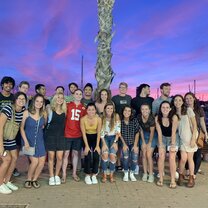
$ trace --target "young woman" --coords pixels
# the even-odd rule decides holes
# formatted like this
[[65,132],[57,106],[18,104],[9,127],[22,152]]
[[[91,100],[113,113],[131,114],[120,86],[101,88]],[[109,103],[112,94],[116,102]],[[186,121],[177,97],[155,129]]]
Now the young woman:
[[[129,106],[124,106],[123,111],[122,109],[121,128],[121,135],[120,137],[122,141],[123,146],[122,149],[123,160],[124,174],[123,181],[128,181],[130,176],[130,181],[137,181],[137,180],[134,175],[138,159],[138,147],[139,133],[140,127],[137,119],[133,117],[132,108]],[[128,176],[129,164],[130,166],[130,173]]]
[[[86,175],[85,178],[85,183],[89,185],[92,184],[97,184],[98,182],[96,176],[98,173],[99,158],[100,152],[100,139],[101,123],[101,119],[96,113],[96,107],[94,103],[89,103],[86,108],[88,114],[81,118],[81,122],[80,122],[82,134],[85,146],[84,152],[85,156],[84,167],[84,171]],[[92,177],[91,176],[91,161],[92,161]],[[93,155],[93,160],[92,160],[91,159],[91,155]]]
[[107,103],[111,102],[111,97],[108,90],[104,89],[102,89],[99,93],[97,101],[95,103],[97,111],[98,114],[101,115],[103,114],[104,108],[106,104]]
[[[45,130],[45,145],[46,149],[48,152],[48,165],[50,178],[49,179],[49,185],[60,185],[61,181],[59,175],[62,164],[63,153],[65,148],[65,143],[64,132],[66,113],[66,102],[64,99],[64,94],[62,93],[56,93],[51,101],[51,105],[47,107],[48,117],[48,123]],[[55,174],[54,171],[54,161],[56,157],[56,163]]]
[[169,162],[170,170],[171,182],[169,187],[172,188],[176,188],[175,176],[176,172],[176,160],[175,162],[176,157],[176,153],[179,147],[179,139],[177,131],[178,123],[178,119],[177,115],[171,115],[170,111],[171,111],[170,103],[167,101],[163,101],[160,106],[158,114],[155,118],[156,128],[158,135],[158,144],[159,154],[158,167],[160,179],[157,183],[157,185],[162,187],[163,186],[163,182],[164,164],[166,152],[168,149],[169,153]]
[[187,108],[184,101],[183,97],[180,95],[175,95],[172,101],[173,107],[172,105],[172,110],[173,114],[177,114],[179,118],[179,123],[178,130],[181,141],[180,148],[181,154],[181,158],[179,164],[179,174],[178,185],[180,186],[182,185],[184,176],[183,175],[185,164],[188,160],[190,174],[189,179],[187,186],[191,188],[195,185],[194,178],[194,166],[193,155],[197,150],[196,140],[197,136],[197,126],[194,112],[193,111],[190,107]]
[[24,184],[25,188],[31,188],[32,186],[35,188],[39,188],[40,186],[39,182],[37,181],[40,174],[41,173],[44,166],[46,153],[45,148],[43,134],[43,129],[46,123],[47,116],[45,111],[44,108],[44,99],[43,95],[37,94],[33,97],[33,98],[28,110],[24,111],[23,118],[20,129],[23,141],[23,145],[25,149],[25,150],[29,150],[30,146],[35,148],[35,154],[31,156],[29,156],[30,162],[29,168],[28,170],[27,179]]
[[4,131],[6,127],[6,123],[8,119],[10,122],[13,118],[16,123],[20,125],[21,121],[22,121],[24,108],[25,104],[26,104],[27,98],[25,94],[21,92],[17,92],[14,96],[14,100],[12,105],[8,105],[3,108],[0,115],[0,158],[2,162],[0,166],[0,193],[7,194],[12,193],[12,191],[16,191],[19,188],[10,181],[13,172],[15,168],[18,155],[17,147],[15,138],[4,138]]
[[[141,107],[141,114],[138,115],[138,121],[142,129],[142,132],[144,133],[141,134],[140,145],[142,152],[143,171],[144,171],[142,179],[143,181],[151,183],[154,182],[153,167],[153,161],[152,157],[154,149],[156,146],[157,142],[157,138],[155,134],[155,120],[152,114],[151,113],[150,106],[147,104],[142,104]],[[147,172],[148,170],[149,174],[148,176]]]
[[[102,120],[102,124],[101,135],[102,147],[101,152],[102,150],[102,165],[103,175],[102,182],[105,183],[107,179],[107,171],[108,165],[109,165],[110,172],[110,181],[111,183],[115,182],[114,176],[116,160],[116,153],[118,149],[118,145],[117,145],[120,134],[120,122],[119,115],[115,113],[115,107],[113,103],[111,102],[112,103],[108,103],[105,105]],[[108,160],[109,162],[109,164],[108,164]]]
[[65,183],[66,181],[66,171],[68,163],[68,158],[71,150],[72,152],[72,157],[73,171],[72,176],[75,181],[80,181],[80,179],[77,174],[77,168],[79,157],[79,151],[81,151],[82,145],[82,134],[80,126],[80,119],[86,114],[86,110],[84,106],[81,102],[82,96],[83,95],[82,90],[78,89],[73,93],[74,100],[73,102],[67,103],[67,112],[65,126],[64,134],[65,140],[65,150],[63,159],[62,170],[62,182]]
[[[205,121],[205,115],[204,111],[200,105],[199,104],[194,94],[190,92],[187,92],[184,98],[187,106],[191,108],[194,111],[197,125],[197,127],[198,133],[201,129],[203,131],[205,135],[205,138],[207,141],[208,137]],[[200,167],[201,163],[201,148],[198,147],[197,151],[195,152],[193,157],[194,159],[194,180],[196,177],[196,175]],[[186,165],[187,170],[188,169],[188,165]]]

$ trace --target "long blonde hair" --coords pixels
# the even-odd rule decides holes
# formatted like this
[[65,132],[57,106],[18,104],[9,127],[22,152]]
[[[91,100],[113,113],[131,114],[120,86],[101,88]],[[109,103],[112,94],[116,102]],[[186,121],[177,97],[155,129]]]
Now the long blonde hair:
[[57,103],[57,99],[59,95],[62,95],[64,100],[61,106],[61,112],[66,114],[67,107],[66,106],[66,102],[64,98],[64,94],[60,92],[56,94],[55,94],[52,99],[51,102],[51,109],[52,111],[56,111],[57,109],[57,105],[58,107]]
[[114,128],[117,121],[116,118],[115,106],[113,102],[108,102],[104,107],[104,109],[102,119],[102,123],[104,127],[105,130],[106,126],[106,119],[107,115],[106,112],[106,108],[109,106],[113,106],[113,112],[111,116],[110,123],[110,129],[112,132]]

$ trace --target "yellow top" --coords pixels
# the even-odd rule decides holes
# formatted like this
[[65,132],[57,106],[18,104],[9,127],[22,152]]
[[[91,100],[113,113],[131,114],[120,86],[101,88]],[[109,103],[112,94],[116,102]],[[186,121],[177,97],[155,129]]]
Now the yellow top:
[[96,134],[97,133],[98,121],[98,116],[95,116],[94,123],[93,124],[89,124],[89,120],[87,119],[87,115],[83,117],[84,123],[86,134]]

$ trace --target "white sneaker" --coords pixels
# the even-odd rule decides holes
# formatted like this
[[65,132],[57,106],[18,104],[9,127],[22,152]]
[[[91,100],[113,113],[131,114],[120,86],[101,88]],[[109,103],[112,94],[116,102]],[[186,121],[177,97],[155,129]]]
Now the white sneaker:
[[91,185],[92,183],[91,179],[89,175],[86,175],[85,178],[85,182],[87,185]]
[[134,172],[135,175],[139,175],[139,165],[136,165],[136,168]]
[[93,175],[91,179],[93,185],[94,184],[98,184],[98,179],[97,181],[96,175]]
[[14,183],[8,182],[5,184],[10,190],[14,191],[18,190],[18,187],[13,184]]
[[175,179],[178,179],[179,178],[179,174],[176,170],[175,177]]
[[11,191],[4,183],[0,186],[0,193],[4,194],[8,194],[12,193],[12,189]]
[[152,183],[154,182],[154,175],[149,175],[147,182]]
[[59,176],[56,176],[54,177],[55,181],[55,185],[60,185],[61,184],[61,180]]
[[138,180],[136,179],[133,172],[130,172],[130,179],[133,183],[134,182]]
[[54,177],[50,177],[49,180],[49,185],[51,186],[56,185],[55,180],[55,178]]
[[123,181],[128,182],[129,180],[128,176],[128,172],[124,172],[124,174]]
[[147,182],[148,175],[146,174],[148,173],[144,173],[142,179],[142,181]]

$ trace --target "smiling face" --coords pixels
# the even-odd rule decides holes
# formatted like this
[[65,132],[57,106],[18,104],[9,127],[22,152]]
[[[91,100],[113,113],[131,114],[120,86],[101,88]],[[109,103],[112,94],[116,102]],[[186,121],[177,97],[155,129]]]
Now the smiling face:
[[20,88],[19,86],[19,91],[25,93],[26,95],[29,89],[29,86],[26,84],[22,84]]
[[11,82],[7,82],[8,83],[4,83],[2,86],[2,90],[8,93],[10,93],[13,88],[13,84]]
[[76,86],[73,84],[71,84],[69,88],[69,89],[72,95],[73,93],[74,95],[75,90],[77,90],[77,86]]
[[108,95],[106,91],[102,91],[100,97],[101,95],[101,100],[104,102],[106,102],[108,97]]
[[58,94],[57,97],[56,102],[58,105],[62,105],[64,101],[64,95],[62,94]]
[[41,109],[43,106],[44,101],[42,97],[38,96],[37,96],[34,103],[34,107],[37,109]]
[[168,103],[163,103],[161,106],[161,111],[163,115],[164,116],[168,116],[170,111],[171,111],[170,104]]
[[125,107],[123,111],[123,114],[124,118],[129,119],[132,113],[132,111],[130,107]]
[[85,86],[84,92],[85,96],[92,96],[92,88],[88,86],[86,88]]
[[141,108],[141,113],[143,117],[148,117],[150,114],[150,107],[147,105],[142,105]]
[[180,109],[182,106],[184,102],[183,101],[182,97],[178,96],[177,95],[174,99],[174,107],[175,105],[176,109]]
[[15,105],[22,108],[24,105],[25,107],[26,101],[26,99],[24,95],[19,95],[16,100],[15,103]]
[[171,89],[171,87],[169,86],[163,86],[163,88],[161,90],[161,94],[166,97],[169,97]]
[[74,95],[74,100],[80,102],[82,98],[82,91],[81,90],[77,90],[75,91],[73,97]]
[[114,111],[114,106],[112,105],[108,105],[105,107],[105,111],[106,115],[110,117],[113,113]]
[[87,112],[88,116],[92,117],[96,115],[96,110],[95,106],[91,106],[87,107]]
[[194,106],[194,102],[195,100],[193,96],[188,94],[187,96],[186,94],[185,100],[186,104],[190,107],[193,107]]

